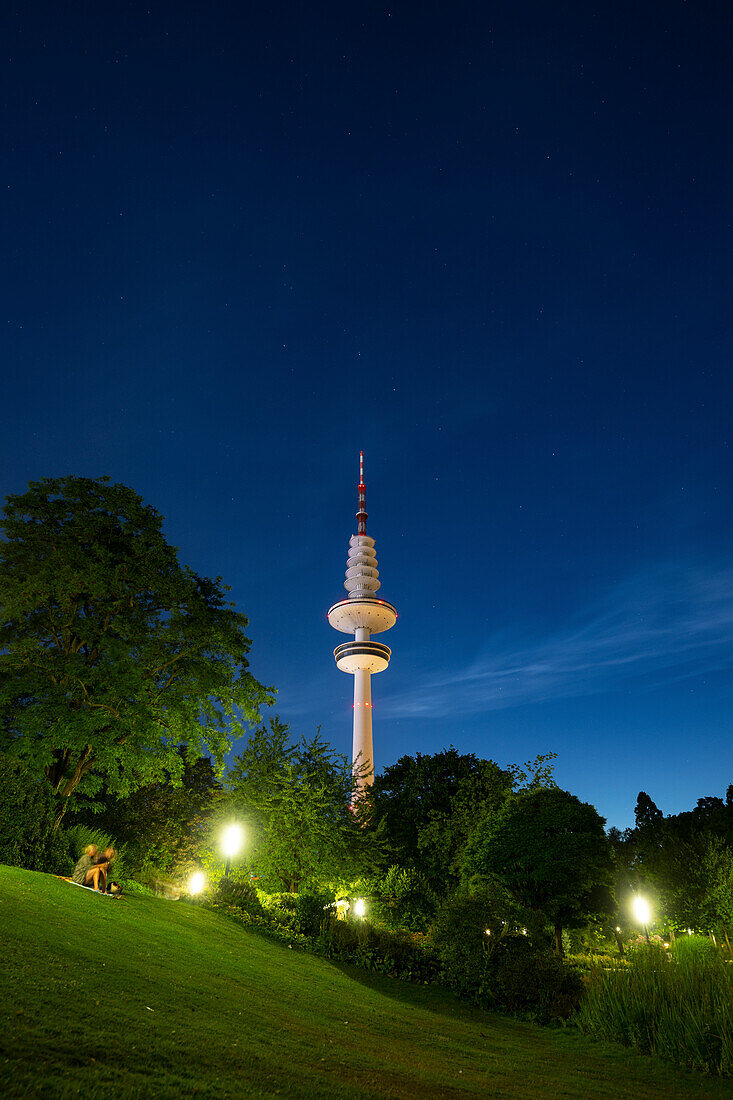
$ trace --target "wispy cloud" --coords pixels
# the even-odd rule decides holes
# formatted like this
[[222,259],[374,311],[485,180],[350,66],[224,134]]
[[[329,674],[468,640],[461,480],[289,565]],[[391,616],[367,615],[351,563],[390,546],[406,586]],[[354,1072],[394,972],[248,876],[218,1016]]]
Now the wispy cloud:
[[573,616],[573,621],[541,639],[507,641],[506,636],[494,638],[466,667],[453,669],[437,668],[413,688],[384,699],[381,712],[396,717],[443,716],[475,713],[568,697],[577,697],[611,690],[635,679],[648,686],[733,666],[733,569],[700,570],[666,565],[629,580],[610,591],[603,600]]

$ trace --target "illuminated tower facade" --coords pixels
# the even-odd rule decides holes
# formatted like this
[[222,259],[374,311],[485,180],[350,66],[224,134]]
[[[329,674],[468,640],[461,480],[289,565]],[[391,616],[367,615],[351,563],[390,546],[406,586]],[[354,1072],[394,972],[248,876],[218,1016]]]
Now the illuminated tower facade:
[[391,655],[391,649],[383,643],[373,641],[371,636],[390,629],[395,625],[397,613],[393,605],[376,596],[380,584],[373,539],[366,534],[367,519],[363,465],[363,451],[360,455],[360,479],[358,489],[357,534],[350,538],[345,583],[348,597],[329,608],[328,617],[331,627],[345,634],[353,635],[353,639],[337,646],[334,653],[337,668],[354,676],[353,765],[363,774],[359,782],[359,789],[373,782],[373,751],[371,675],[387,669]]

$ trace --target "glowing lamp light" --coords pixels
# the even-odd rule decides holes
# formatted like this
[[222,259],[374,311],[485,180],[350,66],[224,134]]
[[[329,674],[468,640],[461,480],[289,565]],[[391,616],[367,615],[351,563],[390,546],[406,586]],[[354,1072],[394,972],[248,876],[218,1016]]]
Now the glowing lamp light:
[[224,831],[221,838],[221,845],[222,851],[226,858],[225,877],[229,875],[231,861],[238,853],[242,844],[243,836],[241,827],[233,821]]
[[636,895],[633,900],[633,910],[636,921],[643,926],[649,925],[651,914],[649,903],[641,895]]
[[204,888],[205,884],[205,878],[203,874],[199,872],[192,875],[189,881],[188,889],[190,894],[193,895],[199,894]]
[[238,824],[232,823],[227,827],[222,835],[221,846],[224,855],[229,859],[237,855],[242,845],[242,829]]
[[356,899],[354,906],[354,912],[357,917],[362,918],[365,916],[366,909],[366,905],[364,899]]

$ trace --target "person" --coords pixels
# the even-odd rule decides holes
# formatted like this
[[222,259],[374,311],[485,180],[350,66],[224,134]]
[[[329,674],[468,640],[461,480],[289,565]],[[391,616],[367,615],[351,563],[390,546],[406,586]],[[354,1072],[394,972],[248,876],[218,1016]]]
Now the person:
[[93,889],[98,892],[105,892],[107,872],[115,854],[114,848],[108,847],[103,854],[99,854],[96,844],[90,844],[84,850],[74,869],[71,878],[73,882]]

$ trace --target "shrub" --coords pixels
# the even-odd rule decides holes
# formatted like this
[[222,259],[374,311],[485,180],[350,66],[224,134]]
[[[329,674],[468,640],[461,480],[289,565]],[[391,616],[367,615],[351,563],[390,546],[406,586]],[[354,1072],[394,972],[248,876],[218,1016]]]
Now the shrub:
[[[577,970],[554,955],[542,921],[536,914],[519,913],[509,902],[501,885],[490,879],[476,879],[447,902],[436,915],[431,934],[442,968],[443,981],[457,994],[483,1007],[498,1009],[546,1023],[568,1018],[578,1007],[583,993],[583,982]],[[526,934],[515,935],[510,930],[519,919],[526,922]]]
[[49,836],[44,864],[41,869],[49,873],[59,875],[66,875],[71,860],[68,840],[64,830],[60,827]]
[[141,896],[155,896],[155,891],[148,886],[134,880],[128,879],[119,879],[119,885],[123,893]]
[[329,890],[312,889],[297,893],[287,892],[270,894],[260,893],[264,915],[279,926],[307,936],[317,936],[323,929],[324,923],[329,920],[334,910],[334,893]]
[[62,872],[68,855],[64,834],[59,830],[54,832],[56,806],[52,789],[45,777],[36,777],[21,761],[0,753],[0,862],[33,870]]
[[355,965],[367,970],[383,973],[404,980],[428,984],[440,981],[440,964],[435,953],[428,944],[411,935],[376,927],[366,920],[358,919],[340,920],[333,914],[325,924],[323,931],[316,941],[317,949],[328,958]]
[[296,895],[295,909],[296,927],[299,932],[307,936],[316,936],[322,931],[325,922],[329,920],[332,912],[335,899],[333,892],[322,890],[314,890],[300,893]]
[[439,910],[431,930],[431,939],[435,946],[445,981],[458,994],[478,1001],[484,993],[487,956],[491,949],[486,929],[487,910],[483,899],[474,895],[456,895]]
[[237,923],[246,926],[248,930],[262,934],[269,938],[277,940],[290,948],[294,947],[303,950],[313,950],[313,943],[308,938],[293,930],[280,924],[278,920],[266,911],[263,915],[251,915],[244,910],[210,901],[204,903],[207,907],[219,912]]
[[733,1017],[729,1008],[733,1000],[733,967],[724,963],[720,954],[693,942],[703,937],[690,937],[686,946],[683,938],[676,942],[674,952],[668,954],[657,946],[637,948],[632,954],[627,968],[592,972],[584,1003],[577,1017],[579,1028],[593,1037],[613,1040],[647,1053],[653,1053],[688,1068],[704,1070],[714,1075],[733,1076]]
[[227,876],[221,878],[218,884],[214,898],[216,904],[228,906],[247,913],[251,916],[261,916],[264,911],[256,889],[252,883],[248,880],[239,881]]
[[376,884],[372,894],[374,906],[378,915],[389,927],[424,932],[435,913],[438,906],[438,898],[423,875],[415,869],[406,869],[395,865],[391,867],[382,880]]
[[508,1012],[531,1018],[537,1022],[545,1024],[567,1019],[578,1009],[585,991],[580,973],[549,950],[535,945],[524,935],[504,938],[490,957],[485,971],[490,1001],[496,1007]]
[[513,916],[502,887],[492,880],[476,879],[459,891],[443,905],[437,913],[431,929],[431,938],[441,962],[445,980],[457,994],[480,1002],[486,990],[486,972],[487,960],[506,931]]
[[295,931],[298,923],[296,913],[297,895],[290,893],[282,893],[268,894],[261,892],[259,894],[265,917],[277,926]]

